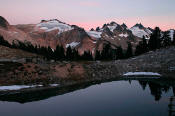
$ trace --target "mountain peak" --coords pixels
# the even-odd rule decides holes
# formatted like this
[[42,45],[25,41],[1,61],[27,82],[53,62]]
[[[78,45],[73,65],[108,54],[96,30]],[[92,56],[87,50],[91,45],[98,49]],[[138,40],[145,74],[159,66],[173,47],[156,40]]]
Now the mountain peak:
[[50,20],[42,20],[41,23],[37,24],[37,28],[38,27],[41,29],[47,31],[45,32],[49,32],[55,30],[59,30],[59,31],[58,35],[59,34],[63,32],[72,30],[73,28],[71,25],[67,24],[56,19],[52,19]]
[[117,25],[117,23],[113,21],[109,24],[112,25]]
[[124,28],[127,28],[126,24],[124,22],[121,26]]
[[146,28],[140,23],[140,25],[138,22],[137,24],[132,27],[137,27],[141,29],[142,29]]
[[4,28],[8,28],[9,24],[8,22],[4,17],[0,16],[0,26]]

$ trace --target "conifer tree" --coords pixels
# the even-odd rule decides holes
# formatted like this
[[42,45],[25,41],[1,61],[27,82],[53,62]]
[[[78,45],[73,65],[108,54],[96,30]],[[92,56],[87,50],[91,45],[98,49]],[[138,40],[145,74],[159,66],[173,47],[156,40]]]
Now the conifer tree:
[[174,31],[172,44],[175,45],[175,31]]
[[137,56],[143,53],[142,48],[142,42],[138,42],[140,43],[136,46],[135,55]]
[[117,46],[116,56],[116,60],[119,59],[123,59],[124,57],[124,55],[123,50],[121,46],[119,46],[118,48]]
[[72,51],[73,59],[71,59],[75,61],[80,60],[80,56],[78,50],[75,49],[75,47]]
[[73,59],[73,55],[71,46],[70,45],[67,49],[66,54],[66,59],[70,61],[71,60]]
[[160,31],[159,27],[156,27],[151,35],[148,43],[149,49],[149,50],[153,50],[158,49],[161,47],[161,38],[160,40],[161,34],[161,29]]
[[102,60],[111,60],[112,58],[112,49],[110,44],[109,43],[105,45],[103,45],[103,49],[101,53],[101,56]]
[[163,33],[162,42],[162,46],[165,47],[172,45],[171,44],[171,38],[170,38],[168,33],[170,32],[167,31]]
[[48,60],[53,59],[54,59],[54,52],[50,46],[48,46],[47,53],[47,59],[50,59]]
[[91,54],[90,50],[86,51],[83,52],[85,53],[81,56],[82,58],[82,60],[92,61],[93,60],[92,53]]
[[101,54],[99,50],[96,50],[95,55],[95,60],[101,60]]
[[61,44],[60,49],[60,59],[63,60],[65,59],[65,51],[63,46]]
[[146,41],[145,36],[143,36],[142,41],[142,52],[144,53],[148,52],[148,48],[147,39]]
[[136,47],[135,54],[136,56],[144,53],[148,52],[148,47],[147,42],[144,36],[143,35],[143,40],[140,42],[139,43]]
[[125,56],[125,58],[129,58],[133,56],[133,52],[131,43],[129,41],[128,44],[127,50]]

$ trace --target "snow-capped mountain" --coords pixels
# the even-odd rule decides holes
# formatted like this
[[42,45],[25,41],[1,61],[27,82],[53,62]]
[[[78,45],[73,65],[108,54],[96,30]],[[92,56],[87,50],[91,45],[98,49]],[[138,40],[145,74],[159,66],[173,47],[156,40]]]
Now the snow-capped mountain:
[[[70,25],[60,21],[56,19],[48,20],[42,20],[40,23],[36,24],[11,25],[3,18],[3,17],[0,17],[0,33],[4,38],[10,42],[14,41],[13,40],[17,41],[21,41],[27,43],[31,43],[35,45],[45,46],[49,46],[53,49],[55,49],[57,45],[62,45],[65,49],[69,46],[73,48],[77,48],[81,55],[84,51],[90,50],[93,54],[97,49],[100,50],[103,48],[104,43],[111,43],[112,48],[115,48],[119,46],[123,47],[125,50],[127,47],[127,42],[131,42],[134,48],[142,39],[141,39],[144,35],[148,40],[153,30],[154,29],[144,27],[142,24],[137,24],[129,29],[125,23],[121,24],[121,25],[115,22],[114,21],[103,25],[102,27],[97,27],[94,31],[94,29],[89,30],[91,31],[86,31],[82,28],[75,25]],[[173,38],[174,30],[169,30],[169,34],[171,38]]]
[[55,30],[59,30],[59,33],[58,34],[62,33],[66,31],[71,31],[69,30],[75,29],[73,27],[56,19],[52,19],[54,20],[41,20],[43,21],[35,26],[38,27],[41,29],[47,31],[45,32],[49,32]]
[[87,32],[89,36],[90,36],[99,40],[101,41],[99,43],[98,41],[98,46],[103,46],[100,44],[103,44],[105,42],[112,43],[110,44],[114,46],[113,47],[119,46],[123,46],[121,47],[126,48],[127,46],[127,42],[132,42],[134,46],[138,41],[142,40],[140,39],[132,34],[132,33],[127,27],[124,23],[121,25],[113,21],[113,22],[106,24],[103,25],[102,28],[98,27],[94,31],[93,29]]
[[134,35],[140,38],[143,38],[144,35],[146,39],[149,39],[152,32],[150,29],[151,28],[147,28],[145,27],[140,23],[141,24],[137,24],[130,28],[131,32],[132,30],[133,35]]

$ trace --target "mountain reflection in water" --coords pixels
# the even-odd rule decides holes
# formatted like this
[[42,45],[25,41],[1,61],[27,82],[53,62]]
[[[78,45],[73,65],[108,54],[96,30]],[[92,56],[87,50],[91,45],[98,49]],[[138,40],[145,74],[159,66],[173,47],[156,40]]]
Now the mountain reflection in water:
[[[32,91],[28,91],[18,92],[11,94],[0,94],[0,101],[16,102],[23,103],[31,102],[36,101],[47,99],[51,97],[52,97],[65,94],[71,92],[82,89],[84,89],[92,85],[99,84],[102,82],[93,82],[91,83],[87,83],[75,85],[70,86],[66,87],[56,88],[40,90]],[[154,97],[155,101],[159,101],[161,99],[162,93],[166,93],[172,88],[175,97],[175,81],[170,80],[154,79],[142,79],[138,80],[135,81],[138,81],[143,90],[144,91],[147,86],[148,86],[151,92],[151,95]],[[131,85],[133,80],[124,80],[124,81],[128,81]],[[123,80],[116,80],[118,81],[122,81]]]
[[174,106],[175,83],[173,80],[159,79],[141,79],[139,80],[113,80],[106,82],[95,82],[59,88],[49,89],[34,91],[27,91],[5,94],[1,93],[0,98],[0,114],[3,116],[29,116],[33,115],[42,116],[59,116],[57,115],[64,116],[169,116],[173,116]]

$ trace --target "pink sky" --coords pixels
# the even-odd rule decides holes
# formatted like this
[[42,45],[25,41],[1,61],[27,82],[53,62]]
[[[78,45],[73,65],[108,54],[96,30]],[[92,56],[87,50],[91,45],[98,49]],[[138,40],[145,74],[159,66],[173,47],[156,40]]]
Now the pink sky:
[[175,0],[168,0],[164,1],[160,0],[105,0],[67,0],[62,1],[58,0],[5,0],[1,1],[0,8],[0,15],[4,17],[12,24],[29,24],[33,23],[34,24],[39,23],[43,19],[57,19],[67,23],[77,25],[86,29],[86,30],[100,26],[101,27],[105,23],[109,23],[113,20],[119,24],[125,23],[129,28],[137,23],[142,23],[145,27],[149,27],[153,28],[158,25],[162,30],[175,29],[175,12],[174,14],[175,9],[174,4],[175,4]]
[[[149,27],[154,28],[157,26],[159,26],[162,30],[175,29],[175,25],[174,18],[170,19],[170,18],[168,19],[164,17],[145,17],[141,19],[141,18],[130,17],[128,18],[116,18],[104,20],[99,20],[83,22],[84,21],[74,21],[61,19],[57,18],[58,19],[64,22],[68,23],[72,25],[77,25],[86,29],[86,30],[90,30],[92,28],[101,27],[106,23],[111,23],[109,22],[114,21],[119,24],[125,23],[129,28],[133,26],[137,23],[142,23],[145,27]],[[53,19],[48,17],[44,18],[38,17],[24,18],[18,19],[14,16],[15,17],[14,19],[11,15],[10,17],[6,16],[5,17],[9,22],[9,23],[13,25],[20,24],[36,24],[40,22],[40,20],[45,19]],[[164,20],[168,20],[163,22],[162,21],[157,19],[162,19],[165,18]],[[25,20],[28,19],[30,20]]]

